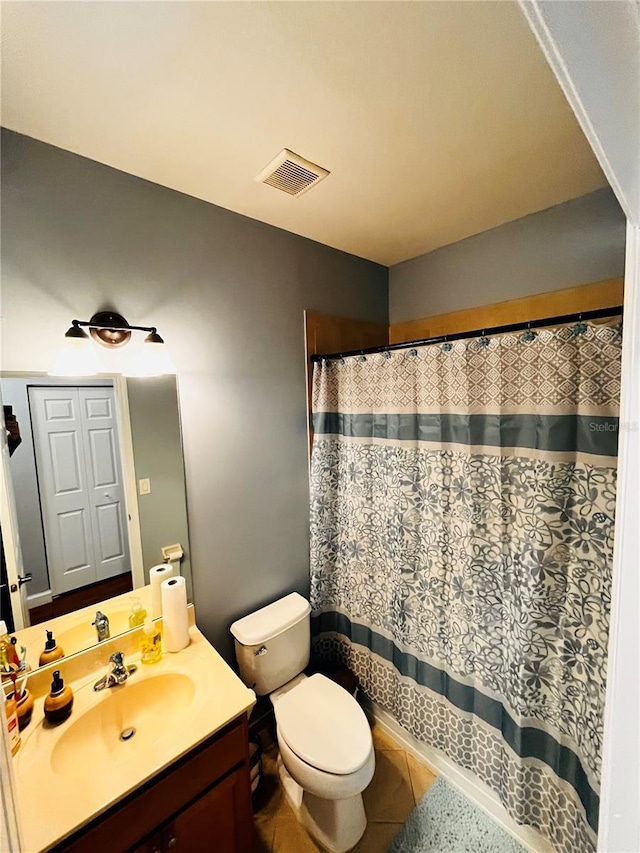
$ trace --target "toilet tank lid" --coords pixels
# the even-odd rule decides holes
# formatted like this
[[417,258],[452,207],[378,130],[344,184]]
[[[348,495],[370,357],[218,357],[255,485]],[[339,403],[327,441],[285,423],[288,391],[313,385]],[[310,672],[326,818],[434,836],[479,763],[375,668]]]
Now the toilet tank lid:
[[309,614],[311,609],[309,602],[297,593],[292,593],[232,623],[230,630],[235,639],[242,645],[249,646],[258,645],[265,642],[299,622]]

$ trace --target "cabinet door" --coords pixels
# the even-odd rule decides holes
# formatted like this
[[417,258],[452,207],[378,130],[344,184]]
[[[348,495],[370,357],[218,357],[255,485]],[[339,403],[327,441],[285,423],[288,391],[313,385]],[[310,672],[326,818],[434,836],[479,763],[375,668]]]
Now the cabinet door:
[[253,835],[252,812],[246,808],[244,769],[242,768],[231,774],[211,789],[164,827],[162,831],[164,853],[231,853],[249,853],[252,847]]
[[128,853],[163,853],[163,838],[160,832],[157,832],[150,838],[146,842],[142,843],[131,849]]

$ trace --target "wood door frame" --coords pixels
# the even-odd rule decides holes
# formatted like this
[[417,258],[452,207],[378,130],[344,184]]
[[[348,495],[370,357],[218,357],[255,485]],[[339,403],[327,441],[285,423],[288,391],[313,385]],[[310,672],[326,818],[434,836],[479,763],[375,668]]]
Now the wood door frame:
[[[2,445],[0,449],[0,523],[3,533],[3,544],[11,605],[15,630],[20,630],[30,625],[25,590],[20,586],[19,578],[24,575],[24,569],[20,544],[16,504],[10,468],[8,443],[5,435],[1,438]],[[1,389],[0,390],[0,404],[2,404]],[[2,422],[4,434],[4,416]]]
[[119,432],[121,463],[124,491],[124,499],[128,530],[132,581],[134,589],[146,585],[144,570],[141,527],[138,500],[133,443],[126,376],[116,375],[113,379]]
[[313,369],[312,356],[329,354],[334,352],[385,345],[389,342],[389,327],[385,324],[331,315],[304,310],[305,349],[306,353],[307,419],[308,431],[309,463],[313,436],[312,413],[312,391]]

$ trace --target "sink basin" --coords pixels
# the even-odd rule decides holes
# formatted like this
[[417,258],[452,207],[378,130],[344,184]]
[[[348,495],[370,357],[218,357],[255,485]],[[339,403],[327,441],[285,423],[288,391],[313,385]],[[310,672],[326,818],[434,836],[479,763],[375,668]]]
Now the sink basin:
[[[82,622],[60,631],[55,634],[56,639],[67,655],[97,644],[98,642],[96,629],[91,623],[96,613],[92,613],[91,618],[87,617]],[[129,629],[128,616],[130,612],[130,608],[107,612],[110,624],[110,632],[113,637]]]
[[176,672],[166,672],[136,681],[137,673],[132,674],[125,685],[105,690],[97,704],[89,708],[72,722],[57,741],[51,755],[51,767],[55,774],[77,776],[86,766],[88,755],[92,766],[106,768],[111,765],[130,760],[135,754],[148,749],[174,734],[175,728],[185,724],[188,711],[196,695],[196,685],[191,676]]

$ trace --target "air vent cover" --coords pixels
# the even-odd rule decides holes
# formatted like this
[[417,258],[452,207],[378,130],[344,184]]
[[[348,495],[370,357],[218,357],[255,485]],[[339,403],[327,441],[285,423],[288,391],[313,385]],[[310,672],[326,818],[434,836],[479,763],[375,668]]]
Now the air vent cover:
[[273,187],[296,197],[301,195],[328,175],[329,171],[313,163],[285,148],[265,167],[255,180]]

